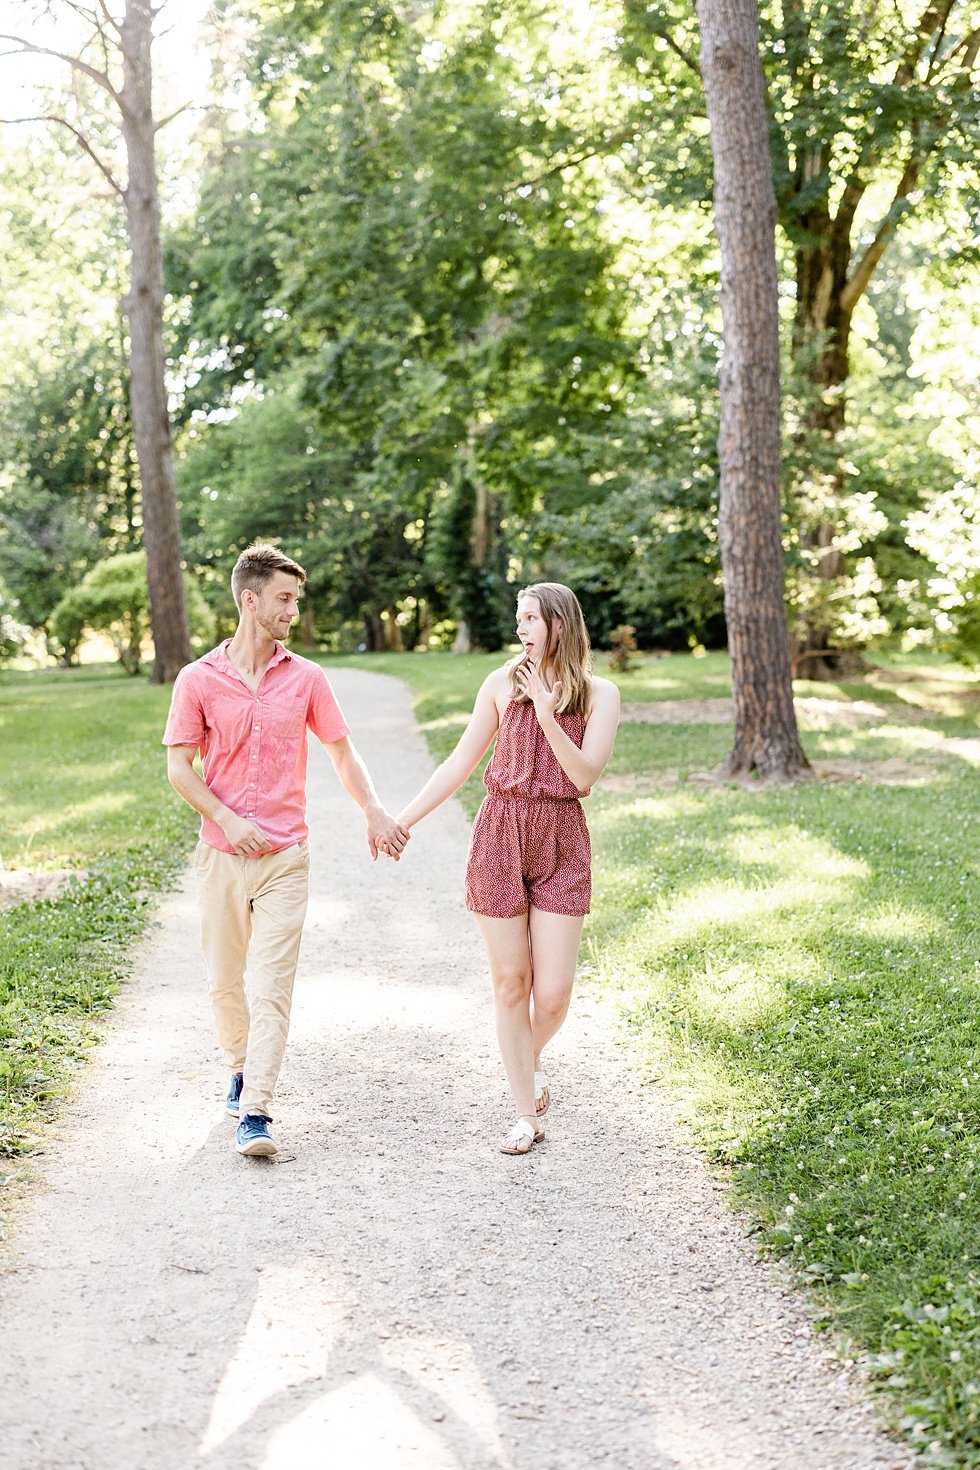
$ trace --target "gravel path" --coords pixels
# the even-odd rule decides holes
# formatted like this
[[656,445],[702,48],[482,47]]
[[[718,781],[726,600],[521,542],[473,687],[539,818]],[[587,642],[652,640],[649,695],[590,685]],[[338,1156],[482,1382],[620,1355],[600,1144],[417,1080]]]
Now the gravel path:
[[[318,746],[312,752],[313,894],[275,1123],[283,1148],[276,1162],[239,1159],[221,1105],[224,1086],[202,986],[191,885],[166,902],[112,1027],[44,1159],[43,1182],[8,1254],[0,1299],[0,1459],[3,1470],[319,1470],[588,1470],[602,1462],[623,1470],[879,1470],[911,1462],[876,1430],[849,1377],[809,1333],[800,1303],[758,1262],[697,1154],[676,1139],[665,1104],[637,1081],[600,1000],[581,988],[550,1068],[557,1092],[544,1143],[527,1159],[508,1159],[490,1147],[511,1117],[494,1042],[483,951],[460,898],[467,825],[455,804],[427,819],[400,865],[370,866],[360,821]],[[430,765],[401,685],[371,674],[337,671],[335,688],[384,797],[394,806],[415,789]]]

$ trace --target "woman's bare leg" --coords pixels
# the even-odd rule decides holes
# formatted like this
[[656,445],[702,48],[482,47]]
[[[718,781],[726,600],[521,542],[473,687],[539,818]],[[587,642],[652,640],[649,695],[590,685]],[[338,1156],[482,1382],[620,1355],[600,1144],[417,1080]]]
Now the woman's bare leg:
[[533,1061],[535,1070],[540,1070],[542,1050],[559,1030],[567,1014],[571,997],[584,918],[550,913],[531,907],[529,917],[529,930],[532,971],[532,999],[531,1010]]
[[533,1119],[535,1115],[534,1090],[534,1058],[530,1014],[532,977],[527,914],[507,919],[475,915],[487,950],[493,986],[497,1039],[506,1074],[519,1115]]

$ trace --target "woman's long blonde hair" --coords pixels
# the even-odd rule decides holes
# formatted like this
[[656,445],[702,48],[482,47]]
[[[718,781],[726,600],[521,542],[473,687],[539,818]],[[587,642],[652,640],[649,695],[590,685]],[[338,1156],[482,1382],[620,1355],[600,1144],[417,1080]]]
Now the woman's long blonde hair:
[[[552,629],[557,622],[560,626],[557,645],[550,659],[553,680],[561,685],[561,694],[556,712],[587,716],[591,706],[592,660],[590,642],[581,607],[574,593],[566,585],[550,582],[542,582],[524,587],[517,597],[533,596],[538,600],[541,615],[546,627],[547,647],[551,647]],[[523,652],[509,665],[511,698],[520,703],[528,702],[528,696],[519,686],[516,679],[516,669],[528,660]]]

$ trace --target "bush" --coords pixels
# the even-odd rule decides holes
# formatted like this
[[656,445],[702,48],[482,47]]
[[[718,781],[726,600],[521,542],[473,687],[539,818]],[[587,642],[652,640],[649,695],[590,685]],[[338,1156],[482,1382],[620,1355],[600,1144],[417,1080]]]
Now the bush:
[[[53,611],[49,625],[52,634],[65,649],[68,661],[72,659],[85,629],[106,634],[112,641],[123,668],[132,675],[139,673],[143,644],[149,632],[149,604],[145,551],[114,555],[94,566],[77,586],[64,595]],[[192,634],[199,641],[213,637],[213,617],[196,585],[184,576],[184,592]]]

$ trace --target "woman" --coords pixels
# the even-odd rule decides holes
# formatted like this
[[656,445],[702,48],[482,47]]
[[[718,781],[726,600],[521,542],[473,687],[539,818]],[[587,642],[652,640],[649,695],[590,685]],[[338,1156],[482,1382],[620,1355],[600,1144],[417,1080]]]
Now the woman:
[[470,720],[455,749],[398,817],[399,825],[410,829],[467,781],[496,735],[496,748],[484,779],[489,792],[474,822],[466,871],[466,903],[476,916],[488,953],[494,993],[497,1038],[518,1117],[499,1147],[507,1154],[526,1154],[544,1135],[537,1122],[550,1107],[549,1083],[542,1069],[542,1051],[559,1029],[568,1010],[582,928],[591,893],[589,836],[580,802],[600,776],[611,754],[619,717],[619,695],[614,683],[592,675],[589,640],[580,606],[571,590],[558,583],[538,583],[523,589],[517,600],[517,634],[524,652],[510,664],[490,674],[479,691]]

